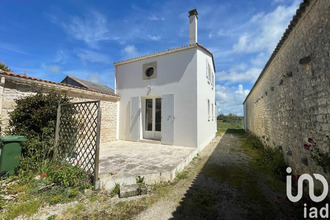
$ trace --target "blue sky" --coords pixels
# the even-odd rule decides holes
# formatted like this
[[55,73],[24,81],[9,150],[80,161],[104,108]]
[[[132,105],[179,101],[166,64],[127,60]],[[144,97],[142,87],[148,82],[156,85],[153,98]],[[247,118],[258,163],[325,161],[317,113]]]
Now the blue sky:
[[242,103],[247,95],[299,6],[300,0],[242,0],[232,1],[224,0],[182,1],[178,0],[168,1],[81,1],[76,0],[66,1],[62,0],[56,1],[22,1],[2,0],[0,10],[0,60],[9,66],[14,73],[26,73],[30,76],[59,82],[68,74],[84,79],[105,84],[112,88],[114,87],[114,70],[113,63],[118,61],[185,45],[189,43],[188,11],[195,8],[198,10],[198,42],[213,52],[216,66],[216,97],[218,109],[218,113],[242,115]]

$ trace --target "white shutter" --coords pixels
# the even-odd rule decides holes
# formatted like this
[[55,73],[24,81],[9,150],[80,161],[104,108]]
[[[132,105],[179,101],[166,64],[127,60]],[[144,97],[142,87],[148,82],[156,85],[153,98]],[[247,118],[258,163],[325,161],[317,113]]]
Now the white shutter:
[[162,137],[161,142],[165,144],[173,144],[174,140],[174,118],[175,120],[174,113],[174,94],[165,94],[162,96],[161,115],[162,113],[161,128],[161,133]]
[[140,138],[140,99],[139,97],[132,97],[130,101],[130,138],[133,140],[139,140]]

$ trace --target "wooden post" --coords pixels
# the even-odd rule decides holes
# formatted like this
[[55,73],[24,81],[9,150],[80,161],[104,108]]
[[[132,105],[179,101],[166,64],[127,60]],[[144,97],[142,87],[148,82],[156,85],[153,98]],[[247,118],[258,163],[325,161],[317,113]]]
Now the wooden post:
[[101,113],[102,115],[101,108],[101,102],[100,100],[96,103],[98,103],[97,122],[97,133],[96,142],[95,157],[95,161],[94,178],[94,189],[98,189],[99,187],[98,173],[99,171],[99,150],[100,140],[101,122]]
[[55,135],[54,148],[54,152],[53,159],[55,159],[57,155],[58,151],[58,147],[59,135],[60,126],[61,110],[61,104],[58,105],[57,113],[57,117],[56,126]]

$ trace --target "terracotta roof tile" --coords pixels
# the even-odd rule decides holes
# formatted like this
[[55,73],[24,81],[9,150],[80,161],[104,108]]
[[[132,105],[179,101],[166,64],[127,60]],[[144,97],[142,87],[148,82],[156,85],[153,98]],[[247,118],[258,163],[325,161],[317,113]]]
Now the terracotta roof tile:
[[47,83],[62,86],[69,87],[82,90],[94,92],[116,97],[120,97],[116,94],[106,92],[102,92],[94,89],[88,88],[84,88],[67,84],[63,83],[60,83],[52,81],[41,79],[24,75],[20,74],[12,73],[13,72],[0,71],[0,75],[5,75],[20,78],[32,80]]

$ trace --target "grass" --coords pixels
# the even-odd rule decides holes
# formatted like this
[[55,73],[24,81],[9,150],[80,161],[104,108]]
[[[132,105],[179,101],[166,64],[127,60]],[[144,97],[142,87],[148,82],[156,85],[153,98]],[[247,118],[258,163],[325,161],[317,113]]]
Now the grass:
[[82,195],[78,188],[73,188],[61,186],[56,186],[43,190],[39,190],[46,186],[44,181],[41,179],[34,179],[30,182],[28,184],[17,179],[13,177],[8,179],[3,182],[6,187],[1,187],[2,191],[6,191],[6,194],[16,197],[17,199],[7,202],[2,201],[2,204],[0,204],[3,209],[0,208],[0,219],[12,219],[16,217],[21,215],[30,217],[38,211],[38,207],[48,205],[54,205],[58,203],[67,203],[76,200],[80,199]]
[[286,168],[287,166],[284,160],[283,154],[280,150],[271,148],[263,145],[259,138],[255,134],[248,133],[241,139],[243,143],[242,145],[245,152],[253,156],[253,160],[251,162],[251,167],[268,174],[284,182],[286,175]]
[[225,122],[218,120],[217,123],[217,129],[218,129],[217,133],[218,135],[222,134],[226,132],[230,129],[231,132],[239,131],[240,132],[244,131],[242,126],[239,125],[226,122]]
[[36,213],[41,202],[39,199],[36,199],[25,202],[19,203],[10,202],[8,205],[8,209],[7,212],[3,213],[3,215],[0,215],[0,219],[13,219],[18,216],[21,215],[23,215],[29,217]]
[[184,171],[183,171],[177,174],[176,177],[177,178],[180,180],[181,179],[187,179],[188,177],[188,171],[186,170]]

